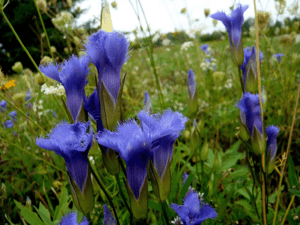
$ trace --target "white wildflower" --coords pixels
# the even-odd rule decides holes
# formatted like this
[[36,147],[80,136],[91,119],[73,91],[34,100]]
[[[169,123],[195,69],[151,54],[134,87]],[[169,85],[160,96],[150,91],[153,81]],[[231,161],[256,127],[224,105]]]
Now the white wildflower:
[[232,79],[228,79],[225,84],[224,87],[228,89],[231,89],[232,87]]
[[154,42],[158,41],[160,37],[161,36],[157,33],[153,36],[152,41]]
[[190,42],[184,42],[181,47],[181,51],[185,50],[186,52],[187,50],[187,49],[194,45],[193,41],[188,41]]
[[48,87],[47,84],[43,84],[41,88],[41,92],[44,92],[46,95],[55,94],[59,96],[63,95],[65,94],[65,90],[63,86],[61,84],[57,84],[57,87],[53,86]]
[[300,34],[297,34],[295,38],[295,42],[296,44],[300,42]]
[[166,46],[170,45],[171,41],[168,39],[164,39],[162,42],[163,47],[164,46]]

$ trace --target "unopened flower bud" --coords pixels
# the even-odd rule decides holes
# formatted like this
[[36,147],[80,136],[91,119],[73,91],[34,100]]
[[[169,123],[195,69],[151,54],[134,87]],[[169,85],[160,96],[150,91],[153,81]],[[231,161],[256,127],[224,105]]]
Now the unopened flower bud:
[[207,141],[206,138],[202,146],[200,153],[200,160],[202,161],[206,161],[208,156],[208,148],[209,146]]
[[213,24],[215,28],[218,22],[218,20],[214,19],[213,20]]
[[186,8],[182,8],[180,12],[181,14],[185,14],[186,12]]
[[144,107],[144,110],[151,114],[152,113],[153,113],[152,105],[151,104],[151,100],[149,95],[147,91],[145,91]]
[[50,48],[52,53],[55,53],[56,51],[56,47],[55,46],[51,46],[51,48]]
[[204,9],[205,18],[206,16],[207,18],[210,14],[210,9]]
[[213,169],[212,167],[213,171],[218,171],[220,167],[220,165],[219,152],[216,152],[213,162]]
[[6,185],[3,183],[2,182],[1,189],[1,195],[3,199],[6,199],[7,197],[7,192]]
[[53,61],[51,57],[47,56],[44,56],[41,61],[40,60],[41,65],[47,64]]
[[47,5],[46,0],[36,0],[36,3],[40,11],[44,13],[47,11]]
[[22,73],[23,69],[23,66],[21,62],[17,62],[13,65],[12,70],[19,74]]
[[115,1],[114,0],[111,4],[112,8],[118,9],[117,8],[117,2]]
[[67,2],[68,7],[71,8],[73,5],[72,0],[66,0]]
[[31,200],[27,195],[26,202],[26,206],[28,209],[32,209],[32,204]]

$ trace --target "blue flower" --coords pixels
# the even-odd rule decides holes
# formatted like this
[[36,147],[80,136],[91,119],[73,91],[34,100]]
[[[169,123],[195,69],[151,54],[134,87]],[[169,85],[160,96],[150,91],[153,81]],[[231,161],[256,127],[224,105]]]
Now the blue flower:
[[79,224],[78,224],[77,219],[77,212],[74,212],[70,213],[66,215],[62,218],[60,223],[58,224],[60,225],[89,225],[89,223],[86,217],[84,217],[84,220]]
[[92,144],[93,134],[92,128],[90,126],[90,122],[84,123],[79,122],[71,125],[67,123],[63,123],[56,126],[47,138],[38,138],[35,143],[40,147],[48,150],[53,151],[58,155],[62,156],[65,160],[68,172],[79,188],[82,192],[87,179],[88,169],[88,153],[90,148]]
[[112,132],[106,129],[102,132],[97,133],[96,138],[98,143],[119,153],[126,163],[127,167],[127,180],[128,184],[132,191],[136,199],[138,199],[140,194],[141,188],[146,177],[147,171],[147,165],[148,161],[152,154],[155,149],[151,145],[152,141],[151,136],[141,130],[139,126],[136,122],[132,120],[122,124],[117,127],[117,132]]
[[107,206],[104,203],[104,214],[103,225],[116,225],[117,223],[116,221],[110,212]]
[[30,89],[28,89],[28,92],[26,93],[26,97],[25,100],[26,98],[26,102],[30,100],[31,98]]
[[197,225],[201,225],[203,221],[210,218],[212,219],[216,217],[217,215],[216,211],[210,206],[206,204],[201,200],[199,198],[197,192],[193,191],[189,192],[188,192],[183,201],[183,205],[179,205],[172,203],[170,206],[179,216],[184,225],[188,225],[190,224]]
[[88,67],[90,59],[86,56],[78,57],[73,55],[61,65],[54,65],[50,63],[46,66],[40,66],[40,70],[47,76],[59,82],[64,86],[66,93],[67,101],[67,105],[73,117],[74,121],[77,121],[81,106],[85,98],[85,94],[84,87],[88,83],[87,79],[87,75],[89,71]]
[[207,55],[208,53],[208,51],[207,51],[209,47],[209,44],[203,44],[205,45],[201,45],[200,47]]
[[12,128],[13,126],[13,122],[11,120],[7,120],[7,121],[2,123],[4,129],[7,128]]
[[268,136],[267,143],[267,153],[270,157],[272,161],[273,160],[276,154],[277,150],[277,143],[276,138],[279,132],[279,128],[275,126],[272,125],[266,128],[267,138]]
[[279,64],[281,60],[281,58],[285,55],[282,53],[277,53],[279,54],[274,54],[273,57],[276,57]]
[[191,68],[188,72],[188,95],[190,99],[194,99],[194,98],[196,91],[196,84],[195,77],[194,73],[192,69]]
[[250,135],[253,135],[253,130],[255,126],[262,136],[263,132],[263,127],[259,102],[259,95],[257,94],[252,94],[248,92],[243,94],[243,96],[239,102],[236,106],[241,110],[240,114],[242,123],[247,126],[247,127],[249,131]]
[[96,66],[98,72],[99,84],[99,89],[102,80],[116,102],[120,86],[120,75],[121,69],[123,65],[127,59],[127,53],[129,44],[126,39],[124,35],[117,32],[106,32],[100,29],[100,31],[92,35],[88,39],[88,44],[85,45],[88,55],[91,59],[92,63]]
[[16,115],[16,111],[13,111],[8,114],[13,120],[14,121],[16,122],[17,118],[16,120],[17,113]]
[[243,16],[244,12],[248,9],[248,5],[243,6],[239,4],[237,8],[232,10],[231,15],[227,15],[223,12],[218,12],[210,16],[214,19],[219,20],[223,23],[226,28],[228,32],[229,40],[232,54],[234,63],[238,65],[239,66],[242,64],[243,60],[242,38],[242,25],[244,21],[244,17]]
[[[241,64],[241,69],[243,73],[243,79],[244,87],[248,87],[252,85],[256,87],[257,87],[257,72],[256,53],[256,49],[254,45],[250,51],[250,48],[248,47],[247,46],[244,50],[244,60],[242,66]],[[259,54],[259,61],[260,63],[263,57],[263,53],[261,51]],[[249,91],[251,90],[246,90]],[[248,81],[248,85],[247,83]],[[253,85],[252,83],[253,81]]]
[[7,103],[5,100],[2,100],[0,103],[0,111],[3,112],[5,111]]
[[144,132],[151,136],[152,140],[152,145],[156,149],[151,157],[154,166],[157,171],[158,175],[162,178],[167,165],[168,161],[172,159],[173,153],[173,146],[176,139],[180,136],[180,132],[185,129],[185,124],[188,119],[178,112],[174,112],[170,110],[166,110],[161,116],[158,114],[150,115],[146,112],[142,111],[138,113],[138,117],[141,122],[142,128]]

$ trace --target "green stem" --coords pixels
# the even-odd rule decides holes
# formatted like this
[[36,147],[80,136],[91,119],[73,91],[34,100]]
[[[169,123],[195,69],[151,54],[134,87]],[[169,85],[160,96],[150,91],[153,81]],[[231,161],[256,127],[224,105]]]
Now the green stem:
[[53,60],[55,66],[55,60],[52,52],[51,49],[50,41],[49,40],[45,26],[42,18],[41,15],[40,11],[35,0],[33,0],[34,3],[38,12],[39,17],[44,31],[46,38],[50,53]]
[[112,207],[115,217],[117,221],[117,224],[120,225],[116,210],[111,198],[107,191],[105,189],[100,177],[96,173],[89,159],[88,162],[91,169],[91,171],[98,184],[104,193],[108,200],[111,207]]
[[166,210],[166,201],[161,201],[161,203],[160,201],[163,212],[164,217],[167,225],[170,225],[168,217]]
[[243,80],[241,72],[241,69],[238,67],[240,66],[237,67],[238,69],[239,78],[242,90],[242,93],[246,92],[245,91],[245,89]]
[[119,178],[119,174],[116,174],[115,176],[119,189],[119,191],[126,207],[130,214],[130,224],[132,224],[132,219],[133,217],[132,212],[126,200],[124,193],[123,193]]

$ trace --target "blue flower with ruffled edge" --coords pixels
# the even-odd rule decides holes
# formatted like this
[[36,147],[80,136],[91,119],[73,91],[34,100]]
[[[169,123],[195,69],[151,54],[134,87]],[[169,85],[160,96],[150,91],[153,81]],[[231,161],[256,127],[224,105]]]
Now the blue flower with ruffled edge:
[[3,112],[6,110],[7,101],[3,100],[0,102],[0,111]]
[[217,215],[216,211],[210,206],[206,204],[201,200],[199,199],[198,194],[197,192],[193,191],[189,192],[188,192],[183,201],[183,205],[178,205],[174,203],[173,202],[170,206],[179,216],[183,224],[183,225],[187,225],[191,224],[196,225],[200,225],[206,220],[210,218],[213,219],[218,216]]
[[174,112],[171,110],[166,110],[162,115],[158,114],[149,115],[148,113],[142,110],[142,111],[138,113],[138,117],[141,122],[142,128],[144,132],[151,136],[152,140],[152,145],[156,149],[151,157],[153,164],[156,169],[159,176],[162,177],[166,168],[168,161],[172,159],[173,155],[173,146],[176,139],[180,136],[180,132],[185,129],[185,124],[188,119],[178,112]]
[[56,126],[50,134],[45,138],[37,138],[36,143],[39,147],[47,150],[54,151],[58,155],[62,156],[66,163],[67,169],[70,175],[81,191],[82,191],[85,185],[87,177],[88,171],[88,152],[92,145],[93,136],[93,132],[89,121],[86,123],[79,122],[71,125],[65,122]]
[[67,60],[61,64],[54,65],[51,63],[47,65],[42,66],[40,65],[40,69],[46,76],[51,78],[59,82],[64,86],[66,93],[67,101],[67,105],[73,117],[74,121],[77,121],[81,106],[86,97],[84,87],[88,83],[87,76],[89,71],[88,67],[90,60],[88,56],[78,57],[73,55]]
[[97,132],[96,138],[98,143],[119,153],[122,158],[126,162],[127,168],[127,182],[133,193],[136,199],[138,199],[140,194],[141,188],[145,179],[147,172],[147,165],[148,161],[152,154],[155,149],[151,146],[152,141],[151,136],[144,132],[134,120],[130,120],[125,123],[119,125],[116,132],[112,132],[106,129],[102,132]]
[[193,99],[195,95],[196,91],[196,86],[195,75],[192,69],[191,68],[188,72],[188,97],[191,99]]
[[72,212],[67,214],[61,219],[61,223],[60,221],[59,225],[89,225],[89,223],[86,217],[84,217],[83,221],[79,224],[77,221],[77,212]]
[[248,9],[249,5],[242,6],[240,3],[237,8],[232,10],[231,14],[227,15],[223,12],[218,12],[214,14],[211,15],[211,18],[218,20],[220,20],[224,25],[227,30],[228,33],[231,50],[234,62],[235,63],[239,66],[242,64],[243,60],[242,37],[242,25],[244,21],[244,17],[243,16],[244,12]]
[[105,205],[107,204],[102,205],[104,206],[104,214],[103,225],[116,225],[117,223],[116,221],[110,212],[107,206]]
[[121,69],[123,65],[127,59],[127,55],[129,44],[126,39],[124,35],[117,32],[106,32],[102,30],[96,33],[91,35],[88,39],[88,44],[84,45],[86,47],[88,56],[91,58],[91,62],[96,66],[98,73],[99,85],[99,89],[102,80],[111,94],[115,101],[116,101],[120,87],[120,75]]
[[240,114],[242,123],[245,125],[247,125],[250,135],[253,135],[253,130],[255,126],[261,135],[263,134],[263,127],[259,102],[259,95],[257,94],[252,94],[248,92],[243,94],[243,96],[239,102],[236,106],[241,110]]
[[266,128],[267,137],[267,153],[270,157],[271,160],[273,160],[276,154],[277,150],[277,143],[276,138],[279,132],[279,128],[277,126],[271,125]]
[[280,63],[281,59],[284,55],[283,53],[279,53],[272,55],[272,56],[277,58],[278,63]]

